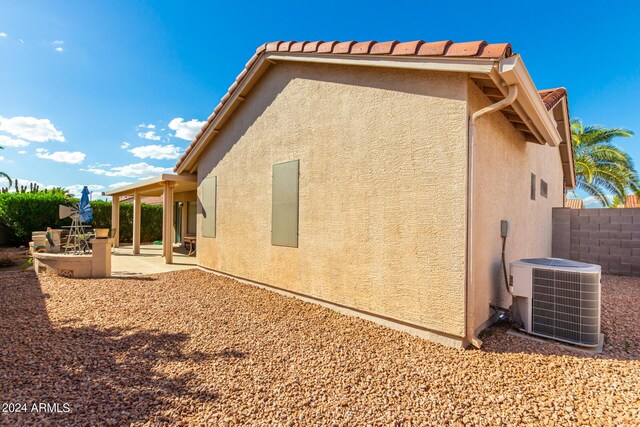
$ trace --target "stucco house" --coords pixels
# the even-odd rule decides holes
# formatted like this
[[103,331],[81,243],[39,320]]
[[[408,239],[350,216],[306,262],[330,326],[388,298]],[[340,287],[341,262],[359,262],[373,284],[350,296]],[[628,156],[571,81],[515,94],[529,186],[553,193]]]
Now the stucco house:
[[[537,90],[520,56],[513,53],[510,44],[434,42],[275,42],[260,45],[175,167],[175,177],[191,177],[197,189],[197,261],[201,267],[300,296],[453,346],[478,345],[477,334],[495,317],[491,305],[510,306],[501,269],[501,220],[509,221],[505,260],[551,255],[552,207],[563,206],[564,192],[575,185],[566,90]],[[163,192],[174,191],[166,183]],[[173,220],[168,209],[167,225]]]

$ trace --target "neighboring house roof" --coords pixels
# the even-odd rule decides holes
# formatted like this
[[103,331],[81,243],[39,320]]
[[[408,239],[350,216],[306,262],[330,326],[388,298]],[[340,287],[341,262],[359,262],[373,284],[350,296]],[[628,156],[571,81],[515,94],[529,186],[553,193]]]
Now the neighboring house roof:
[[[535,87],[531,81],[527,71],[513,52],[510,43],[489,44],[483,41],[456,43],[450,40],[431,42],[419,40],[406,42],[391,41],[383,42],[368,41],[364,42],[348,41],[344,42],[302,41],[277,41],[264,44],[260,46],[233,83],[174,167],[174,171],[181,173],[188,168],[193,169],[191,156],[196,158],[205,133],[216,134],[224,119],[218,119],[234,109],[234,100],[242,101],[252,85],[247,82],[253,77],[259,77],[264,71],[256,71],[265,55],[286,55],[316,63],[320,57],[351,58],[386,58],[395,60],[420,59],[461,60],[461,64],[453,65],[444,63],[435,68],[445,71],[464,71],[489,82],[478,84],[491,100],[502,99],[506,96],[506,82],[497,85],[490,80],[501,79],[497,75],[517,69],[510,77],[510,85],[516,80],[525,82],[526,89],[535,91]],[[570,139],[567,143],[566,128],[561,136],[555,122],[537,111],[534,99],[524,95],[521,106],[507,107],[504,112],[507,118],[526,136],[528,141],[536,140],[540,143],[548,143],[561,145],[563,167],[568,178],[567,187],[572,188],[575,182]],[[546,111],[550,111],[564,99],[567,119],[560,122],[568,122],[568,111],[566,107],[566,90],[562,88],[542,90],[538,94]],[[496,62],[512,57],[515,59],[498,72],[494,70]],[[463,61],[480,61],[485,66],[473,74],[476,69]],[[519,118],[524,108],[532,110],[527,118]],[[373,61],[366,65],[375,66],[380,65],[380,61]],[[191,164],[184,166],[187,161]]]
[[584,203],[582,199],[568,198],[566,200],[566,207],[573,209],[584,209]]
[[628,195],[626,196],[625,207],[628,208],[635,208],[639,207],[638,200],[637,196],[634,194],[630,195]]
[[538,92],[547,110],[552,110],[563,98],[567,96],[567,92],[565,88],[557,88],[551,89],[541,90]]

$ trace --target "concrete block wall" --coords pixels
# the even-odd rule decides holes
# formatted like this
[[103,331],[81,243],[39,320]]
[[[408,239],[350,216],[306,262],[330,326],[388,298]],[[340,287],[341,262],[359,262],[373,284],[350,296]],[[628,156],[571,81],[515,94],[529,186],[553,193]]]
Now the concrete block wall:
[[640,208],[619,208],[583,209],[553,208],[553,233],[552,256],[601,265],[603,274],[610,274],[632,276],[640,276]]

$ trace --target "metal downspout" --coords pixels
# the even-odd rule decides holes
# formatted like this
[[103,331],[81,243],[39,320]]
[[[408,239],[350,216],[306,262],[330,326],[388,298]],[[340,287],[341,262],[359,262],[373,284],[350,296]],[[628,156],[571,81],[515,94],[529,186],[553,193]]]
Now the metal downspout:
[[466,303],[467,307],[466,324],[466,334],[471,344],[477,348],[481,348],[482,342],[476,335],[473,329],[474,312],[473,308],[472,291],[471,287],[473,279],[473,216],[474,200],[473,183],[474,163],[473,159],[474,149],[474,133],[476,121],[482,116],[486,114],[498,111],[510,105],[516,100],[518,92],[517,86],[513,85],[508,87],[508,94],[504,99],[477,111],[469,118],[468,141],[468,169],[467,186],[467,252],[466,275]]

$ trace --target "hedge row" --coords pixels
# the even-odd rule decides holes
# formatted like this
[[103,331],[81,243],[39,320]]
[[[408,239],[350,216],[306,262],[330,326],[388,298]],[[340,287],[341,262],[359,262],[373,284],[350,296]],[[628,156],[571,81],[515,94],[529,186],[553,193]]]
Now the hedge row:
[[[31,241],[31,232],[44,230],[48,227],[57,228],[70,225],[71,221],[68,217],[62,220],[58,219],[58,206],[77,202],[77,199],[67,199],[62,194],[39,193],[6,193],[0,194],[0,225],[4,225],[9,231],[9,239],[11,243],[24,245]],[[162,205],[149,205],[142,203],[141,232],[141,242],[150,242],[162,239]],[[97,200],[90,203],[93,209],[93,220],[88,224],[96,228],[111,228],[111,202]],[[129,203],[120,203],[120,219],[119,234],[121,242],[132,242],[133,205]]]

